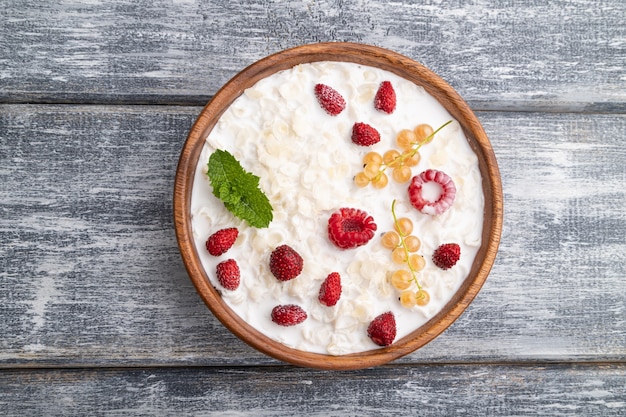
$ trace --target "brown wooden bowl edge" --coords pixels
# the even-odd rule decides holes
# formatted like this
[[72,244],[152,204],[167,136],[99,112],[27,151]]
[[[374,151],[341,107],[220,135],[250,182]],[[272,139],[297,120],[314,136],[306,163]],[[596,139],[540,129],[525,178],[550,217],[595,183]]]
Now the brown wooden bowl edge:
[[[319,43],[300,46],[271,55],[247,67],[222,87],[201,112],[189,133],[179,159],[174,190],[174,220],[177,239],[185,267],[196,289],[207,306],[222,324],[242,340],[254,348],[276,359],[299,366],[322,369],[343,370],[360,369],[381,365],[415,351],[437,337],[459,317],[475,297],[484,283],[494,263],[502,231],[503,203],[500,177],[496,159],[487,137],[475,115],[453,88],[426,67],[408,58],[391,51],[368,45],[345,43]],[[221,114],[247,87],[275,72],[293,67],[299,63],[319,61],[324,60],[355,62],[389,70],[420,85],[437,98],[458,122],[472,120],[471,135],[467,135],[468,126],[462,126],[474,150],[480,152],[481,174],[485,169],[488,176],[482,175],[492,194],[488,200],[492,203],[485,210],[492,222],[488,230],[483,229],[483,233],[487,235],[484,258],[477,269],[473,267],[463,287],[443,310],[426,324],[388,347],[349,355],[336,356],[305,352],[290,348],[269,338],[247,324],[223,302],[217,290],[213,287],[200,264],[191,234],[191,226],[188,215],[193,177],[204,140]],[[422,74],[428,82],[416,78],[415,71]],[[437,92],[445,91],[445,96],[432,93],[433,88]],[[240,80],[248,80],[240,85]],[[474,279],[469,280],[475,271]],[[359,56],[356,60],[352,54]]]

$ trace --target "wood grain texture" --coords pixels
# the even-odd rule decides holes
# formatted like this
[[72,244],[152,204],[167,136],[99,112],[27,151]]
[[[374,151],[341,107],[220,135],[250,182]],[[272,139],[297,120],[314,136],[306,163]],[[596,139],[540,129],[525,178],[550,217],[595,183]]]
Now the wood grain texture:
[[[278,363],[246,346],[219,324],[202,303],[185,272],[175,240],[172,217],[172,191],[177,160],[185,138],[201,108],[154,106],[92,106],[0,105],[0,113],[0,307],[0,367],[83,366],[231,365],[272,364]],[[502,172],[505,206],[503,237],[494,268],[477,298],[457,321],[437,339],[398,363],[581,361],[626,361],[626,260],[626,190],[626,152],[624,147],[625,115],[485,112],[477,113],[493,145]]]
[[58,416],[73,415],[107,415],[116,416],[139,415],[206,416],[345,416],[395,416],[401,414],[428,416],[573,416],[600,417],[623,416],[626,409],[626,368],[622,365],[587,365],[509,366],[505,365],[461,366],[444,366],[385,367],[354,372],[333,372],[305,371],[289,368],[209,368],[70,370],[0,371],[0,402],[5,416],[42,415]]
[[[462,1],[309,0],[296,2],[269,0],[0,0],[0,410],[5,416],[74,415],[375,415],[625,416],[626,412],[626,101],[626,3],[622,0],[484,0]],[[185,137],[201,109],[224,83],[248,65],[269,54],[298,45],[329,41],[359,42],[388,48],[424,64],[451,84],[476,111],[493,145],[502,174],[505,208],[503,235],[495,266],[477,298],[450,328],[425,347],[385,367],[348,372],[325,372],[289,367],[257,352],[228,332],[205,307],[183,268],[173,231],[172,194],[176,165]]]
[[7,103],[151,103],[203,105],[226,81],[246,66],[268,54],[301,44],[329,41],[359,42],[388,48],[421,62],[451,83],[474,109],[514,110],[518,109],[624,112],[626,105],[625,3],[621,0],[530,1],[482,0],[467,2],[444,2],[437,0],[409,2],[323,0],[302,2],[198,0],[127,0],[83,2],[75,1],[0,0],[0,101]]

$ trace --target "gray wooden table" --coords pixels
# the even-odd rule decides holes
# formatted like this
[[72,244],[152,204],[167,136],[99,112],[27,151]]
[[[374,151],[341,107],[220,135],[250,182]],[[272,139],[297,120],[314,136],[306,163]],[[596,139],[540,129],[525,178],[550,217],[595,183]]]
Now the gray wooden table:
[[[314,0],[297,2],[205,0],[0,0],[0,413],[4,416],[41,415],[389,415],[626,416],[626,4],[623,0],[425,1]],[[257,353],[227,331],[211,314],[194,290],[180,259],[172,225],[171,198],[177,159],[187,133],[201,109],[222,84],[253,61],[288,47],[322,41],[362,42],[394,50],[425,64],[454,86],[476,112],[492,142],[501,168],[505,202],[505,219],[501,246],[493,271],[475,302],[446,332],[425,347],[387,366],[351,372],[324,372],[293,367]]]

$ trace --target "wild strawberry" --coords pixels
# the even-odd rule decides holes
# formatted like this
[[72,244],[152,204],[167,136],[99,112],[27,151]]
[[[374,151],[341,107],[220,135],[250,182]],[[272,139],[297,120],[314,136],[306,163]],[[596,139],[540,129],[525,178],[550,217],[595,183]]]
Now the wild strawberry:
[[384,112],[390,114],[395,110],[396,106],[396,94],[391,82],[387,81],[383,81],[380,86],[378,90],[374,99],[374,105],[376,109]]
[[321,303],[327,306],[334,306],[338,301],[341,295],[342,289],[341,282],[341,278],[338,272],[330,273],[320,287],[319,294],[318,298]]
[[[410,201],[413,206],[425,214],[434,215],[443,213],[453,204],[456,193],[456,188],[452,179],[444,172],[432,169],[429,169],[412,178],[408,191]],[[432,181],[440,186],[441,192],[439,195],[429,200],[423,196],[423,185]]]
[[294,249],[287,245],[281,245],[274,250],[270,256],[270,261],[269,265],[271,271],[278,280],[283,281],[288,281],[298,276],[301,272],[303,268],[303,259]]
[[434,252],[432,259],[435,264],[440,268],[446,270],[452,267],[457,263],[460,258],[460,246],[455,243],[448,243],[440,245]]
[[217,231],[213,234],[207,239],[206,243],[206,247],[209,253],[214,256],[219,256],[225,253],[229,249],[231,248],[238,236],[238,230],[235,228],[228,228]]
[[296,325],[302,322],[308,318],[307,314],[300,306],[292,304],[288,304],[286,305],[279,305],[273,308],[271,314],[271,318],[273,322],[279,325],[284,326],[291,326]]
[[328,235],[330,240],[338,247],[342,249],[349,249],[364,245],[374,236],[374,232],[377,230],[377,226],[373,218],[363,211],[355,208],[341,208],[330,216],[328,223]]
[[344,99],[341,94],[331,87],[327,85],[317,83],[314,88],[315,94],[320,105],[328,114],[335,116],[342,112],[345,109],[346,103]]
[[365,123],[357,122],[353,126],[351,137],[352,142],[358,145],[363,146],[369,146],[378,143],[380,140],[380,134],[376,129],[369,125]]
[[220,262],[216,267],[216,273],[218,280],[222,286],[226,289],[231,290],[236,290],[240,283],[240,270],[237,263],[234,259],[230,259]]
[[396,336],[396,326],[395,317],[392,312],[386,312],[374,318],[368,327],[367,331],[368,335],[373,342],[380,346],[388,346],[392,344]]

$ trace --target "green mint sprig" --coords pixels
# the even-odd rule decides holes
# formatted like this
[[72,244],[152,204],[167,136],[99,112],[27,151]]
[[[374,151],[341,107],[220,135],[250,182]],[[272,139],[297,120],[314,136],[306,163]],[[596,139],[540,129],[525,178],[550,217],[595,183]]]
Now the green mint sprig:
[[259,186],[259,177],[245,170],[234,156],[227,151],[217,150],[209,157],[207,174],[210,180],[214,195],[222,201],[227,209],[235,216],[246,221],[251,227],[262,228],[268,227],[273,218],[273,210],[269,200]]

